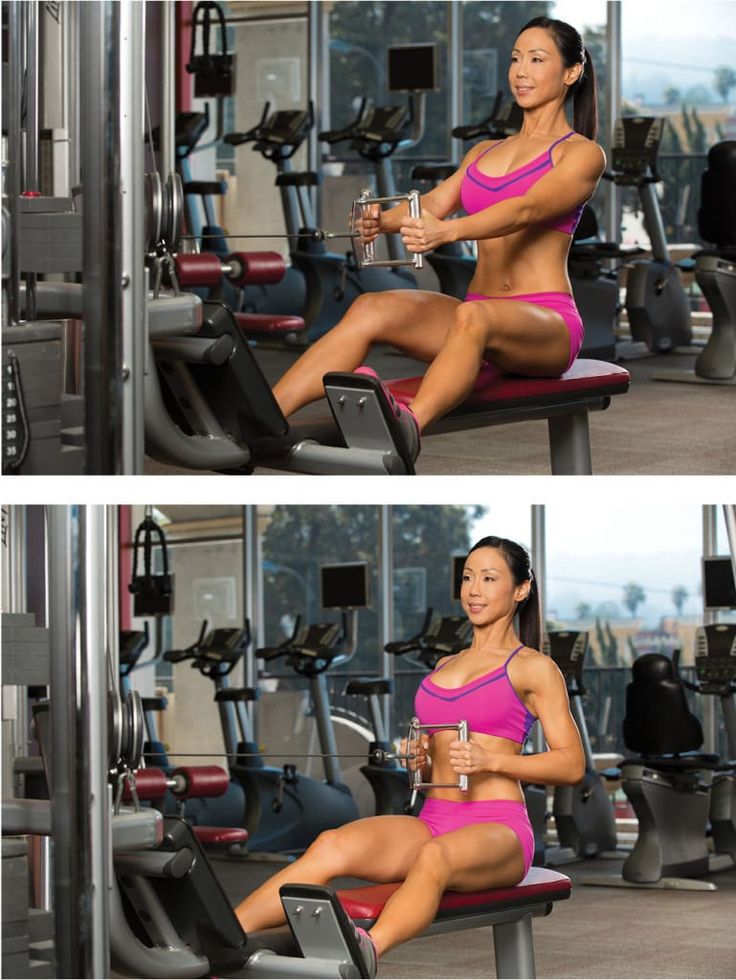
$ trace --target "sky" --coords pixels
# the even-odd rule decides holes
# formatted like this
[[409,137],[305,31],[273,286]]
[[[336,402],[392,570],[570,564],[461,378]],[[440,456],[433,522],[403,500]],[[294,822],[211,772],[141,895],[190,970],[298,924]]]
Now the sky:
[[[622,26],[624,37],[638,35],[669,36],[691,38],[704,34],[736,37],[736,0],[623,0],[622,17]],[[576,26],[595,23],[602,24],[606,19],[606,0],[559,0],[555,5],[554,16]]]
[[[635,495],[623,491],[619,500],[603,500],[578,494],[548,502],[545,509],[547,545],[547,610],[562,617],[572,617],[578,602],[585,601],[594,607],[602,602],[616,602],[623,616],[627,615],[621,601],[623,586],[632,581],[642,584],[648,597],[637,612],[648,627],[657,626],[661,617],[673,615],[674,607],[670,597],[673,587],[683,585],[690,593],[682,614],[699,617],[703,612],[700,593],[702,538],[702,506],[694,504],[668,503],[664,485],[658,496],[646,495],[647,505],[639,504]],[[472,528],[476,537],[491,533],[512,538],[530,547],[530,520],[528,503],[507,501],[496,505],[489,503],[488,514]],[[725,553],[725,531],[719,533],[719,550]]]

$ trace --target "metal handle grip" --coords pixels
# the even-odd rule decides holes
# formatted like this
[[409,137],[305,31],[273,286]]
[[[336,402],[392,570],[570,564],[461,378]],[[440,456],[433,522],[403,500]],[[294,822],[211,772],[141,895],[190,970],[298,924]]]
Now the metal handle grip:
[[[412,190],[407,193],[381,197],[371,197],[371,189],[363,189],[359,198],[353,201],[351,212],[351,231],[355,231],[356,221],[363,208],[369,205],[408,202],[409,215],[417,218],[421,216],[420,192],[416,190]],[[376,259],[375,248],[375,241],[360,244],[359,239],[355,236],[354,253],[358,268],[404,267],[409,266],[419,270],[423,269],[423,257],[421,253],[417,253],[404,259],[380,260]]]

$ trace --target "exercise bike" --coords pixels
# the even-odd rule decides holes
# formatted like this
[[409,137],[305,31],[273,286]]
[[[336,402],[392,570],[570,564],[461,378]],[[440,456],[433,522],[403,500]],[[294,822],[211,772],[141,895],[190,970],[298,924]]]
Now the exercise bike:
[[[229,677],[251,644],[250,629],[215,629],[203,634],[193,649],[179,656],[179,660],[192,659],[192,666],[213,683],[231,779],[240,789],[244,799],[244,815],[241,820],[249,835],[250,852],[301,852],[324,830],[341,825],[357,817],[357,810],[348,792],[335,778],[319,781],[299,772],[296,766],[288,763],[281,767],[266,765],[253,735],[247,705],[260,699],[260,690],[251,687],[233,688]],[[296,635],[291,639],[296,643],[300,638],[318,648],[318,636],[314,633]],[[176,662],[176,654],[167,657]],[[324,768],[329,772],[329,759]]]
[[[297,314],[304,318],[309,339],[314,341],[338,322],[359,294],[395,288],[416,288],[415,279],[403,269],[358,268],[350,251],[340,254],[328,251],[324,242],[313,238],[316,221],[309,191],[321,182],[316,171],[294,171],[292,159],[314,126],[314,115],[311,103],[307,110],[280,110],[270,114],[270,104],[266,103],[259,123],[247,132],[226,134],[225,142],[235,146],[253,143],[253,149],[275,164],[277,170],[276,185],[280,190],[292,266],[278,287],[245,287],[240,306],[245,312]],[[396,134],[392,130],[380,133],[382,146]],[[331,134],[320,134],[321,140]]]
[[616,262],[627,269],[625,304],[632,341],[639,348],[618,344],[617,357],[636,356],[642,348],[651,353],[667,352],[691,343],[692,335],[690,302],[678,274],[681,265],[672,261],[655,187],[661,180],[657,167],[658,153],[665,122],[662,117],[621,117],[616,123],[611,150],[611,169],[603,175],[620,187],[634,187],[638,192],[652,255],[651,259],[638,258],[641,249],[598,240],[595,215],[587,215],[585,238],[580,234],[570,253],[573,292],[587,330],[605,339],[613,337],[618,316],[618,276],[605,268],[607,262]]
[[701,238],[712,245],[695,253],[695,278],[712,313],[713,319],[711,333],[706,345],[697,358],[692,372],[660,371],[653,375],[654,380],[690,382],[713,384],[736,384],[736,200],[733,193],[733,187],[736,180],[736,140],[727,140],[712,146],[708,153],[708,165],[701,178],[701,202],[698,211],[698,227]]
[[[586,876],[585,883],[685,890],[715,890],[716,884],[699,877],[735,867],[736,859],[736,765],[733,759],[722,759],[718,754],[699,751],[703,742],[703,726],[687,705],[684,682],[676,670],[678,659],[651,652],[640,657],[632,665],[632,680],[626,690],[626,712],[623,729],[626,748],[640,754],[624,759],[621,765],[622,785],[639,821],[639,833],[632,851],[624,863],[621,876]],[[698,628],[696,635],[696,684],[692,685],[699,693],[718,697],[724,712],[728,756],[736,756],[736,708],[733,703],[736,681],[736,624],[716,624]],[[709,821],[712,835],[712,852],[708,846],[707,833]]]
[[588,633],[559,630],[547,632],[543,644],[543,652],[551,658],[561,671],[565,680],[572,714],[580,734],[585,757],[585,774],[580,782],[572,786],[554,786],[553,812],[559,845],[559,849],[547,849],[547,863],[553,866],[597,856],[604,856],[604,852],[615,852],[617,840],[614,806],[604,784],[605,778],[618,779],[619,771],[611,769],[600,773],[596,767],[582,703],[586,692],[583,682],[583,666],[588,647]]

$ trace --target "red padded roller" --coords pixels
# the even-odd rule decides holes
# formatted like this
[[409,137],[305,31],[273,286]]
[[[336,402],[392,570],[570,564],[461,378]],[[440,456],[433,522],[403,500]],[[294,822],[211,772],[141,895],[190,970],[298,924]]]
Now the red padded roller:
[[298,333],[304,330],[305,324],[303,318],[292,315],[263,314],[234,313],[233,315],[238,326],[245,335],[254,336],[261,334],[270,335],[282,335],[290,333]]
[[[464,893],[446,891],[442,897],[438,914],[467,910],[480,911],[484,909],[491,911],[531,903],[535,901],[551,901],[568,898],[571,890],[571,880],[566,876],[551,869],[532,867],[525,878],[517,886]],[[366,920],[376,919],[391,896],[399,888],[399,882],[358,888],[339,890],[337,895],[346,911],[353,919]]]
[[200,253],[184,254],[180,253],[175,257],[178,282],[181,287],[204,287],[217,285],[220,281],[222,276],[222,263],[219,257],[212,253]]
[[218,766],[194,766],[177,768],[172,774],[172,778],[176,779],[180,776],[185,782],[184,788],[171,790],[177,798],[213,797],[220,796],[226,793],[229,783],[229,777],[226,771]]
[[[164,797],[167,791],[167,776],[161,769],[153,768],[144,768],[135,771],[135,784],[138,797],[142,800],[158,799]],[[130,789],[130,783],[126,780],[123,785],[123,792],[122,799],[128,803],[133,799]]]
[[226,828],[203,826],[193,826],[192,829],[199,842],[204,846],[227,846],[233,844],[247,842],[249,836],[247,830],[240,828]]
[[227,278],[237,286],[249,284],[273,284],[278,282],[283,278],[286,267],[284,260],[280,254],[275,252],[233,252],[226,261],[234,268]]

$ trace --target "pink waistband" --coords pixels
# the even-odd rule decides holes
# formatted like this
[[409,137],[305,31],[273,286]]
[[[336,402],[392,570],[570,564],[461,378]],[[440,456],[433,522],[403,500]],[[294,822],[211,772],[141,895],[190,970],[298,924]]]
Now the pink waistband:
[[488,296],[483,294],[468,292],[465,297],[465,301],[473,301],[494,300],[498,299],[509,300],[523,301],[535,303],[554,302],[566,302],[574,304],[574,299],[572,295],[564,292],[542,292],[531,294],[520,294],[497,296]]

